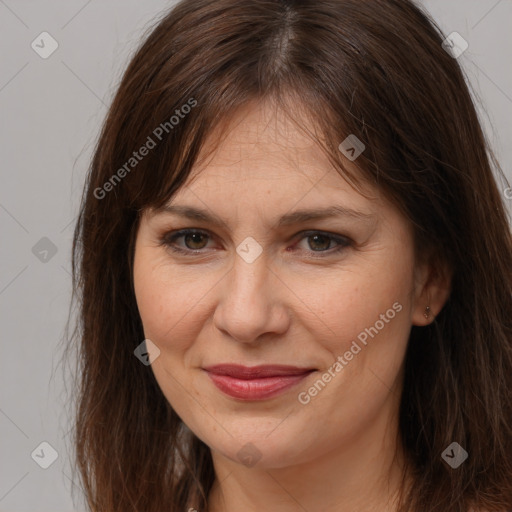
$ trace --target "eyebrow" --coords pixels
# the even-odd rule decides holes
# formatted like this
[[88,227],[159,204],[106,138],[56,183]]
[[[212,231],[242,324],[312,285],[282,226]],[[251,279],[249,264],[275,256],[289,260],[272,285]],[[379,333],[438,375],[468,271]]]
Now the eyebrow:
[[[376,220],[376,215],[372,213],[363,212],[338,205],[334,205],[326,208],[319,208],[298,210],[284,215],[277,220],[277,227],[283,227],[303,223],[308,221],[321,220],[332,218],[348,217],[354,220],[365,221]],[[170,205],[168,204],[156,209],[155,214],[165,213],[175,215],[193,220],[207,222],[216,225],[226,225],[226,223],[222,218],[203,209],[193,207],[184,205]]]

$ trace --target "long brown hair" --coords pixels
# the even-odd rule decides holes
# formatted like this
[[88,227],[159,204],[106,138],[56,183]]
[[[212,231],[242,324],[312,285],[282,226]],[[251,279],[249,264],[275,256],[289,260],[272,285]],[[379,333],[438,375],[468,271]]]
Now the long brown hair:
[[[422,512],[501,511],[512,508],[512,246],[509,222],[493,171],[505,178],[483,134],[466,79],[458,61],[441,46],[445,36],[428,14],[408,0],[183,0],[157,22],[133,58],[123,77],[100,134],[85,187],[73,242],[73,286],[80,313],[68,347],[77,346],[77,405],[74,435],[77,467],[90,509],[95,512],[184,512],[193,496],[198,510],[207,510],[207,498],[215,477],[209,448],[188,430],[164,397],[149,366],[142,365],[132,352],[145,339],[133,289],[132,259],[139,218],[145,208],[162,206],[186,181],[208,134],[219,122],[248,102],[272,99],[291,115],[307,115],[319,130],[318,141],[345,178],[357,181],[343,165],[339,144],[352,133],[367,146],[357,162],[362,177],[380,188],[413,224],[418,254],[427,254],[453,271],[451,295],[443,310],[429,327],[412,327],[405,363],[405,379],[400,412],[400,440],[406,454],[406,472],[413,480],[412,488],[403,491],[400,510]],[[442,452],[455,440],[470,454],[466,461],[454,470],[441,457]]]

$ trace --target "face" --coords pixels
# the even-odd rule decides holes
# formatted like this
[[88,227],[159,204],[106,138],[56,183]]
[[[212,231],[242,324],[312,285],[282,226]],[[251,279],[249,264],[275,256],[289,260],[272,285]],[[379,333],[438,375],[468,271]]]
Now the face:
[[[189,180],[172,198],[166,211],[145,211],[137,234],[134,265],[135,293],[146,337],[161,351],[151,366],[163,394],[187,426],[216,453],[231,460],[272,468],[307,462],[337,449],[343,450],[362,437],[377,438],[397,418],[402,364],[412,323],[421,324],[426,303],[425,271],[415,263],[412,231],[406,219],[373,188],[367,198],[355,190],[336,172],[320,149],[292,123],[267,106],[250,106],[238,112],[228,135],[208,163],[197,168]],[[314,212],[331,209],[330,214],[310,218],[297,212]],[[191,215],[192,210],[201,210],[205,215]]]

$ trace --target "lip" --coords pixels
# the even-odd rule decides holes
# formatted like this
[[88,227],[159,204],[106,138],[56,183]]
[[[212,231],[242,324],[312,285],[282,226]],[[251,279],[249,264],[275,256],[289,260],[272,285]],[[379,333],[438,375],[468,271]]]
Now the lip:
[[262,365],[250,367],[228,364],[221,364],[203,368],[216,387],[228,396],[242,400],[263,400],[277,396],[300,382],[316,369],[284,365]]

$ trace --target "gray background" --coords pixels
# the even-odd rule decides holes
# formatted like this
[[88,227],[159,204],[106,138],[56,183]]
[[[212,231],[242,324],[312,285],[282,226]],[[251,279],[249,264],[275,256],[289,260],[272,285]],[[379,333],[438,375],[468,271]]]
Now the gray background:
[[[97,134],[124,67],[150,21],[173,2],[158,0],[140,2],[133,0],[52,0],[0,0],[0,36],[3,51],[0,73],[1,156],[2,184],[0,195],[0,219],[3,242],[1,246],[0,305],[2,325],[2,357],[0,361],[0,461],[0,512],[66,512],[86,510],[78,491],[75,506],[72,501],[69,462],[69,405],[66,400],[60,347],[70,299],[70,250],[73,227],[85,174]],[[423,2],[447,35],[456,30],[469,42],[469,49],[459,58],[482,104],[478,106],[483,125],[508,179],[512,181],[512,147],[511,140],[512,88],[511,53],[512,0],[428,0]],[[49,443],[58,451],[58,459],[47,469],[41,469],[30,456],[43,440]],[[48,59],[42,59],[31,47],[31,43],[43,31],[49,32],[60,46]],[[55,255],[34,254],[32,249],[45,236],[58,249]],[[512,211],[512,198],[506,205]],[[499,184],[504,194],[506,184]]]

